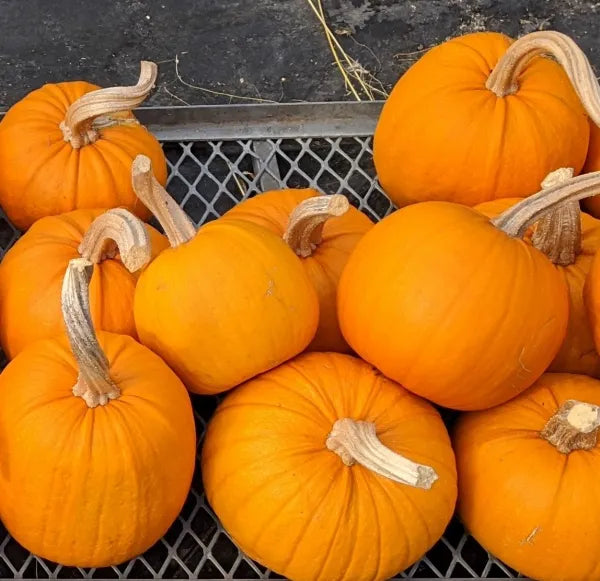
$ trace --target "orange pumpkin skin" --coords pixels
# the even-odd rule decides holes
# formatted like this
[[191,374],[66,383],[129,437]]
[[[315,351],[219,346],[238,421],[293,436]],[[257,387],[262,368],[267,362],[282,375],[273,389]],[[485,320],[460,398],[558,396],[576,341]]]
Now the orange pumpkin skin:
[[[61,308],[61,290],[65,271],[70,260],[79,257],[78,248],[84,235],[94,220],[106,210],[77,210],[57,216],[50,216],[39,220],[20,238],[6,254],[0,265],[0,345],[10,360],[31,343],[39,339],[52,337],[64,333],[64,326]],[[135,285],[139,274],[130,274],[119,259],[106,259],[95,266],[90,288],[90,304],[93,322],[96,328],[136,337],[135,324],[133,316],[133,300]],[[153,256],[169,246],[166,237],[147,224]]]
[[127,336],[99,333],[99,341],[109,360],[111,376],[120,387],[121,396],[104,406],[89,409],[83,399],[72,394],[78,375],[77,367],[66,340],[42,340],[28,347],[11,362],[0,376],[0,515],[9,532],[27,549],[44,558],[69,566],[102,567],[126,561],[145,551],[163,536],[182,508],[190,486],[194,465],[196,443],[194,421],[188,394],[179,379],[158,357]]
[[374,136],[374,160],[380,182],[387,195],[399,206],[426,200],[445,200],[471,205],[492,199],[517,195],[525,197],[538,191],[539,185],[548,173],[560,167],[573,167],[577,174],[584,164],[589,138],[589,125],[585,112],[564,71],[556,62],[540,57],[531,62],[519,78],[519,88],[516,94],[501,99],[485,87],[489,74],[512,41],[504,35],[489,32],[465,35],[446,42],[430,50],[401,77],[384,105]]
[[[574,264],[566,266],[556,266],[563,277],[569,291],[569,320],[564,341],[559,351],[547,371],[583,374],[600,378],[600,357],[596,351],[590,320],[584,301],[584,287],[596,253],[600,248],[600,221],[582,212],[581,217],[581,249]],[[497,216],[523,199],[521,198],[509,198],[479,204],[475,209],[490,218]]]
[[600,258],[597,253],[593,258],[589,270],[584,286],[583,293],[585,306],[589,319],[595,346],[597,351],[600,350]]
[[[298,581],[388,579],[421,557],[440,537],[453,513],[456,494],[456,475],[453,455],[445,427],[433,407],[375,371],[370,365],[347,355],[328,353],[308,353],[250,381],[227,396],[209,424],[202,453],[202,472],[207,498],[229,534],[246,554],[286,577]],[[437,470],[439,478],[430,490],[417,489],[372,473],[361,465],[345,466],[339,457],[324,446],[335,420],[347,417],[376,423],[377,437],[389,448],[417,462],[424,462]],[[369,543],[357,543],[357,539],[366,539]]]
[[[349,352],[350,348],[342,336],[337,318],[337,284],[347,260],[358,241],[373,225],[369,218],[354,207],[350,207],[346,213],[341,216],[328,219],[323,228],[321,241],[314,250],[311,256],[300,259],[318,295],[320,316],[317,333],[307,349],[317,351],[326,351]],[[228,211],[225,217],[247,220],[267,228],[282,238],[287,226],[289,217],[299,203],[307,199],[321,194],[313,189],[288,189],[266,192],[244,201]]]
[[464,410],[483,409],[510,399],[528,387],[544,372],[555,356],[565,336],[568,316],[568,291],[560,273],[543,254],[524,241],[508,237],[474,209],[446,202],[425,202],[398,210],[378,223],[359,242],[342,275],[338,292],[339,321],[344,337],[359,355],[411,391],[442,406]]
[[538,434],[550,418],[567,399],[574,399],[600,405],[600,381],[584,376],[561,374],[545,374],[527,391],[513,400],[489,410],[465,414],[459,419],[453,441],[457,459],[459,490],[458,512],[465,525],[478,542],[498,558],[527,577],[551,581],[580,581],[600,578],[600,564],[594,556],[600,543],[600,527],[597,516],[600,511],[600,501],[593,491],[600,468],[600,456],[598,447],[590,451],[578,450],[565,456]]
[[[584,173],[592,172],[600,170],[600,128],[591,121],[590,122],[590,138],[588,152],[585,164],[583,170]],[[582,201],[582,204],[586,211],[596,217],[600,217],[600,196],[593,196]]]
[[[70,105],[83,95],[100,87],[86,82],[77,81],[46,85],[32,92],[10,108],[0,124],[0,204],[13,224],[23,230],[42,217],[59,214],[80,208],[103,208],[124,207],[144,220],[151,215],[134,193],[131,184],[131,165],[134,157],[141,152],[151,158],[157,179],[164,185],[167,176],[166,163],[160,144],[144,127],[136,123],[121,124],[100,129],[100,138],[94,143],[75,149],[64,138],[60,126]],[[121,118],[132,120],[136,118],[130,113],[122,113]]]
[[193,392],[207,394],[222,392],[260,373],[278,365],[302,351],[311,341],[317,328],[319,313],[317,296],[299,260],[285,242],[266,229],[252,223],[230,219],[212,222],[203,226],[191,241],[163,251],[142,273],[136,287],[134,306],[135,323],[140,340],[163,358]]

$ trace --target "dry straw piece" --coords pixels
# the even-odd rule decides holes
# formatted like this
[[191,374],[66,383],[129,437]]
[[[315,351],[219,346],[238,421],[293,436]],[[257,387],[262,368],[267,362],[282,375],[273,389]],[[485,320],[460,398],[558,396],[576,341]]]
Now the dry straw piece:
[[362,101],[361,90],[367,100],[374,101],[376,95],[387,98],[388,94],[385,90],[381,82],[377,79],[355,59],[349,56],[337,39],[334,33],[328,24],[322,4],[322,0],[306,0],[317,17],[322,26],[326,36],[327,41],[335,62],[344,80],[346,87],[357,101]]

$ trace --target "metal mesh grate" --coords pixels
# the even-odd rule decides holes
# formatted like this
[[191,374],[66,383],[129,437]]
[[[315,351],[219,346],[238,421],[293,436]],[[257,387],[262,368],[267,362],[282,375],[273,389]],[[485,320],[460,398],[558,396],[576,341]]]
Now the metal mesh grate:
[[[263,190],[286,187],[315,187],[327,193],[345,193],[353,204],[376,221],[392,211],[392,205],[379,187],[374,175],[370,136],[325,138],[288,138],[252,140],[167,142],[163,144],[170,171],[167,189],[198,225],[218,217],[242,199]],[[199,464],[197,464],[193,487],[181,514],[163,539],[141,557],[117,567],[87,570],[63,567],[32,556],[0,528],[0,578],[115,578],[143,579],[148,578],[253,579],[280,578],[243,555],[230,540],[207,504],[202,489]],[[432,579],[515,578],[516,573],[492,557],[464,532],[460,524],[454,519],[443,537],[424,558],[398,577],[405,578]],[[195,397],[194,402],[200,447],[206,424],[216,406],[217,398]],[[2,255],[14,242],[19,235],[2,214],[0,218],[0,247]]]

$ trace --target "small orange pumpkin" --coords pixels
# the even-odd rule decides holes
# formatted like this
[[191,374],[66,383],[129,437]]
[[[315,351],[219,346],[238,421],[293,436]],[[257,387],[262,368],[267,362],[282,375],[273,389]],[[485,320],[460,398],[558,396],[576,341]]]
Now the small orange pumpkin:
[[408,389],[440,405],[461,410],[483,409],[503,402],[517,395],[532,384],[550,365],[565,338],[568,320],[568,290],[562,275],[544,254],[522,239],[529,226],[545,213],[561,205],[597,193],[600,189],[600,172],[580,176],[550,187],[507,210],[492,222],[475,209],[448,202],[424,202],[398,210],[377,224],[359,242],[342,273],[338,293],[338,310],[341,329],[350,346],[363,358]]
[[105,333],[95,336],[88,308],[88,285],[92,270],[92,263],[82,258],[71,261],[66,273],[62,296],[63,309],[71,350],[66,338],[38,341],[19,354],[0,375],[0,516],[12,536],[27,549],[39,556],[68,566],[101,567],[120,563],[138,555],[152,546],[167,530],[179,513],[188,494],[195,463],[196,442],[193,412],[189,397],[182,383],[160,358],[128,336]]
[[596,557],[600,540],[600,527],[598,523],[600,500],[595,491],[600,465],[600,449],[596,440],[600,424],[600,381],[584,376],[564,374],[545,374],[526,392],[503,405],[484,411],[465,414],[459,419],[453,441],[457,459],[459,489],[458,512],[466,527],[476,540],[497,557],[525,576],[546,581],[580,581],[600,578],[600,563]]
[[151,162],[146,156],[138,156],[133,164],[133,179],[135,192],[156,216],[166,232],[172,247],[162,252],[141,275],[136,287],[134,303],[135,324],[141,342],[159,354],[193,392],[207,394],[225,391],[262,372],[276,366],[304,350],[314,337],[319,319],[319,308],[317,295],[300,261],[283,240],[265,228],[243,220],[219,220],[206,224],[197,232],[187,216],[153,177]]
[[336,294],[339,278],[349,256],[358,241],[373,225],[367,216],[350,205],[346,197],[338,194],[325,196],[313,189],[289,189],[266,192],[246,200],[229,210],[224,217],[251,221],[269,229],[284,239],[301,259],[304,267],[318,295],[320,316],[317,332],[308,349],[318,351],[331,351],[348,352],[349,348],[342,336],[337,318]]
[[441,536],[452,515],[456,496],[456,477],[454,459],[445,426],[435,408],[375,371],[371,366],[351,356],[332,353],[306,353],[244,384],[225,398],[209,424],[202,451],[202,474],[207,498],[226,530],[247,555],[286,577],[299,581],[326,579],[362,581],[388,579],[420,558]]
[[64,327],[60,303],[60,296],[64,272],[70,260],[81,256],[95,263],[91,286],[90,308],[94,324],[99,329],[136,337],[133,309],[134,290],[139,270],[154,256],[169,245],[166,238],[149,225],[144,225],[126,210],[117,209],[106,212],[102,210],[77,210],[60,215],[40,219],[22,236],[6,254],[0,266],[0,345],[9,358],[13,358],[25,347],[36,340],[62,334]]
[[21,229],[28,229],[38,218],[59,214],[80,208],[108,208],[123,206],[142,218],[150,216],[147,210],[137,199],[130,184],[130,168],[133,158],[141,152],[152,159],[157,178],[163,184],[167,181],[166,162],[160,144],[136,119],[130,110],[142,102],[153,88],[158,71],[154,63],[143,61],[137,86],[101,89],[95,85],[80,81],[46,85],[32,92],[10,108],[0,124],[0,204],[13,224]]
[[[380,182],[388,196],[399,206],[426,200],[445,200],[471,205],[496,198],[525,197],[536,192],[541,182],[548,173],[560,167],[573,167],[577,174],[583,166],[588,148],[589,126],[582,102],[595,123],[600,125],[600,87],[584,54],[568,36],[554,31],[536,31],[514,42],[502,34],[486,32],[470,34],[453,39],[430,50],[401,77],[384,105],[374,136],[374,160]],[[541,53],[552,55],[557,61],[541,57]]]
[[[600,377],[600,357],[596,351],[591,325],[584,301],[584,286],[595,255],[600,248],[600,221],[580,211],[578,202],[561,206],[552,214],[542,217],[535,227],[532,237],[534,246],[546,254],[557,267],[566,282],[569,292],[569,320],[565,339],[559,351],[548,369],[553,372],[577,373]],[[482,203],[474,208],[492,219],[521,201],[517,199],[503,199]],[[542,182],[543,187],[549,187],[572,177],[572,170],[563,169],[552,173]]]

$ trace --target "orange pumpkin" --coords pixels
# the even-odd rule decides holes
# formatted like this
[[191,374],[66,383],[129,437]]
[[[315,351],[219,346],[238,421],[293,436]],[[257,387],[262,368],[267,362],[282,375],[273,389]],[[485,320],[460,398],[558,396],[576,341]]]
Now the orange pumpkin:
[[67,269],[62,297],[66,326],[71,348],[66,338],[38,341],[19,354],[0,375],[0,517],[12,536],[27,549],[39,556],[65,565],[87,567],[109,566],[131,559],[152,546],[167,530],[179,513],[187,496],[194,468],[196,443],[193,413],[189,397],[182,383],[160,358],[128,336],[105,333],[95,336],[88,309],[88,284],[93,265],[85,259],[74,259]]
[[225,391],[260,373],[278,365],[305,349],[313,338],[318,324],[319,310],[317,295],[300,261],[282,239],[263,227],[241,220],[219,220],[206,224],[197,233],[189,219],[153,177],[150,159],[139,155],[133,163],[133,179],[135,191],[156,216],[166,232],[172,247],[162,252],[141,275],[135,290],[134,313],[136,328],[141,342],[160,355],[193,392],[207,394]]
[[[584,302],[584,285],[595,255],[600,248],[600,221],[580,211],[578,202],[557,209],[555,213],[541,219],[536,226],[533,236],[533,244],[553,261],[566,282],[569,293],[569,320],[565,339],[548,370],[555,372],[578,373],[600,377],[600,357],[596,351],[590,322]],[[522,200],[518,198],[496,200],[478,205],[474,208],[490,218],[495,217]],[[548,186],[572,177],[572,171],[558,171],[549,175],[544,182]]]
[[[585,55],[569,37],[554,31],[539,31],[527,35],[514,42],[504,35],[490,32],[470,34],[453,39],[430,50],[402,76],[384,105],[374,136],[374,160],[380,182],[388,196],[399,206],[426,200],[444,200],[470,205],[497,198],[525,197],[536,192],[545,175],[559,167],[573,167],[577,174],[583,166],[588,148],[589,126],[582,102],[595,123],[600,124],[600,89]],[[557,61],[541,57],[540,53],[552,55]]]
[[301,259],[304,267],[318,295],[320,316],[319,323],[315,337],[309,346],[309,350],[349,352],[349,348],[340,331],[337,316],[336,298],[338,281],[346,261],[358,241],[374,225],[363,213],[351,206],[345,196],[340,195],[322,196],[314,189],[288,189],[262,193],[239,204],[226,213],[225,217],[251,221],[269,229],[284,239]]
[[[600,128],[593,123],[590,123],[590,138],[588,152],[585,165],[583,171],[586,172],[600,171]],[[583,201],[583,205],[586,211],[596,217],[600,217],[600,196],[594,196]]]
[[142,268],[152,257],[168,246],[167,239],[150,226],[144,225],[125,210],[119,209],[106,212],[102,210],[77,210],[60,215],[43,218],[33,225],[6,254],[0,266],[0,345],[9,358],[13,358],[25,347],[36,340],[61,334],[64,328],[60,304],[61,287],[65,269],[71,259],[81,256],[93,261],[95,270],[91,285],[91,314],[97,329],[136,336],[133,314],[133,294],[138,274],[132,274]]
[[341,329],[347,341],[358,354],[410,390],[440,405],[461,410],[483,409],[506,401],[530,386],[550,365],[565,338],[568,319],[568,290],[562,275],[544,254],[522,239],[529,226],[542,215],[566,203],[600,192],[600,172],[574,178],[548,188],[513,207],[492,221],[474,209],[448,202],[424,202],[398,210],[373,227],[359,242],[343,271],[338,290],[338,310]]
[[600,469],[600,449],[597,443],[597,434],[600,424],[600,382],[585,376],[564,374],[545,374],[527,391],[515,399],[489,410],[465,414],[459,419],[454,438],[454,446],[457,458],[459,490],[458,512],[466,527],[479,543],[501,560],[525,576],[546,581],[580,581],[600,578],[600,562],[595,558],[600,541],[600,528],[597,515],[600,511],[600,501],[593,492]]
[[46,85],[32,92],[10,108],[0,124],[0,204],[13,224],[22,229],[29,228],[37,219],[50,215],[55,215],[79,208],[108,208],[123,206],[144,219],[149,215],[145,207],[137,199],[130,184],[130,167],[133,159],[139,152],[151,157],[159,181],[164,184],[167,176],[165,159],[160,144],[136,119],[129,110],[141,103],[150,92],[156,80],[157,68],[154,63],[143,61],[141,65],[141,73],[137,86],[102,89],[89,83],[80,81]]
[[286,577],[297,581],[323,579],[363,581],[387,579],[419,559],[441,536],[452,515],[456,496],[456,477],[453,453],[443,421],[431,405],[407,392],[362,361],[346,355],[331,353],[307,353],[244,384],[225,398],[209,424],[202,451],[202,474],[207,498],[227,531],[246,554]]

